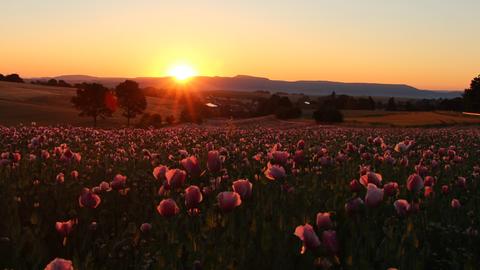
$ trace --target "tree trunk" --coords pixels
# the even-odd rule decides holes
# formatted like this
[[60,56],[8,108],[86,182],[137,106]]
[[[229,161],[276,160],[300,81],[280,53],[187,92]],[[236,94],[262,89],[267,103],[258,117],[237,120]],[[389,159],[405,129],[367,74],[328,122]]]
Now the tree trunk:
[[94,118],[94,127],[98,126],[97,125],[97,116],[92,117]]

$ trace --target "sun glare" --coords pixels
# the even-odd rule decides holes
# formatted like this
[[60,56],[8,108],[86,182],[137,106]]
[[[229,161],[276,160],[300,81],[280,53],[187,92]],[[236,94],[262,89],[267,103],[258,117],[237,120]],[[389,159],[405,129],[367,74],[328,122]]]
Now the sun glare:
[[177,66],[173,66],[168,72],[168,75],[175,78],[178,81],[183,82],[191,78],[192,77],[197,75],[197,72],[191,66],[187,65],[175,65]]

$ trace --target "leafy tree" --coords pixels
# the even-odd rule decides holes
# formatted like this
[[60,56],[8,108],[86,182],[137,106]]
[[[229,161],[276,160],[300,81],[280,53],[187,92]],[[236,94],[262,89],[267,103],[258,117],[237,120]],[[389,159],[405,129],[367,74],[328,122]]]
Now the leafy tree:
[[94,126],[97,127],[97,118],[101,118],[110,117],[115,110],[116,106],[116,101],[114,96],[112,92],[107,88],[100,84],[96,83],[83,83],[78,85],[76,96],[72,97],[71,101],[74,105],[74,107],[80,111],[80,116],[92,117],[94,121]]
[[317,123],[334,123],[343,122],[343,115],[340,110],[336,109],[334,106],[330,106],[326,105],[327,106],[322,106],[320,107],[313,113],[313,117]]
[[[282,119],[297,118],[301,116],[302,112],[299,107],[295,107],[287,96],[281,96],[277,94],[273,94],[269,99],[262,98],[258,100],[257,115],[264,115],[275,114],[276,117]],[[224,104],[223,108],[224,110],[226,106]]]
[[463,111],[465,107],[464,106],[464,101],[462,98],[458,97],[457,98],[451,99],[445,99],[441,100],[438,106],[438,109],[442,110],[451,111]]
[[127,118],[127,126],[131,125],[130,124],[130,119],[135,117],[145,111],[147,104],[146,98],[144,94],[140,88],[137,82],[130,80],[126,80],[126,81],[116,86],[115,91],[118,101],[119,107],[123,109],[122,115]]
[[370,96],[368,97],[369,105],[369,109],[371,110],[375,110],[376,106],[376,104],[372,97]]
[[285,107],[289,108],[293,106],[292,103],[288,97],[284,96],[280,98],[278,102],[278,106]]
[[72,87],[71,85],[63,80],[59,80],[57,84],[59,87]]
[[405,110],[408,111],[414,111],[416,110],[414,106],[411,101],[407,101],[405,104]]
[[397,106],[395,102],[395,100],[392,96],[388,101],[386,108],[387,111],[395,111],[397,110]]
[[473,79],[472,80],[469,89],[465,89],[463,96],[464,100],[465,108],[467,111],[474,112],[480,112],[480,75],[479,75]]
[[12,82],[23,83],[24,83],[24,80],[17,74],[9,74],[4,77],[4,81]]
[[337,92],[333,91],[330,96],[331,101],[334,102],[335,102],[336,98],[336,93]]
[[58,85],[58,81],[55,79],[50,79],[49,81],[48,79],[47,85],[52,86],[56,86]]
[[2,74],[0,74],[0,81],[3,81],[5,76]]

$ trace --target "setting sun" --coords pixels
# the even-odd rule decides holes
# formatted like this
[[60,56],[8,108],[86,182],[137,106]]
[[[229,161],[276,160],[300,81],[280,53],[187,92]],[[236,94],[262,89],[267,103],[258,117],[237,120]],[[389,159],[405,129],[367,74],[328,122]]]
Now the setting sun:
[[171,68],[168,72],[168,75],[175,78],[177,80],[182,82],[187,80],[192,77],[197,75],[197,73],[195,69],[188,65],[181,64],[183,65],[176,65]]

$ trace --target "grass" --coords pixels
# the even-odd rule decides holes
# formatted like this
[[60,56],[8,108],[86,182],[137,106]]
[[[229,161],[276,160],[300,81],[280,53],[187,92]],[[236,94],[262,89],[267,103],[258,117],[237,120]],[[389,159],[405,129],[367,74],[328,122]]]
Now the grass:
[[[75,89],[71,88],[51,87],[38,85],[0,82],[0,125],[7,125],[5,126],[17,125],[21,123],[26,124],[33,122],[42,125],[70,124],[76,126],[88,126],[92,125],[92,119],[78,116],[78,111],[74,109],[70,101],[71,97],[75,96]],[[147,97],[148,106],[146,112],[153,114],[158,113],[164,118],[172,113],[177,119],[183,107],[183,104],[176,104],[172,101],[168,99],[156,97]],[[118,127],[124,125],[127,121],[121,116],[121,112],[116,111],[111,119],[101,120],[97,123],[99,127]]]
[[384,114],[378,113],[366,114],[364,113],[359,115],[351,114],[346,114],[345,119],[346,123],[353,123],[363,125],[373,125],[377,126],[381,125],[388,126],[411,127],[430,126],[464,125],[480,124],[480,117],[467,116],[457,112],[434,111],[432,112],[386,112]]

